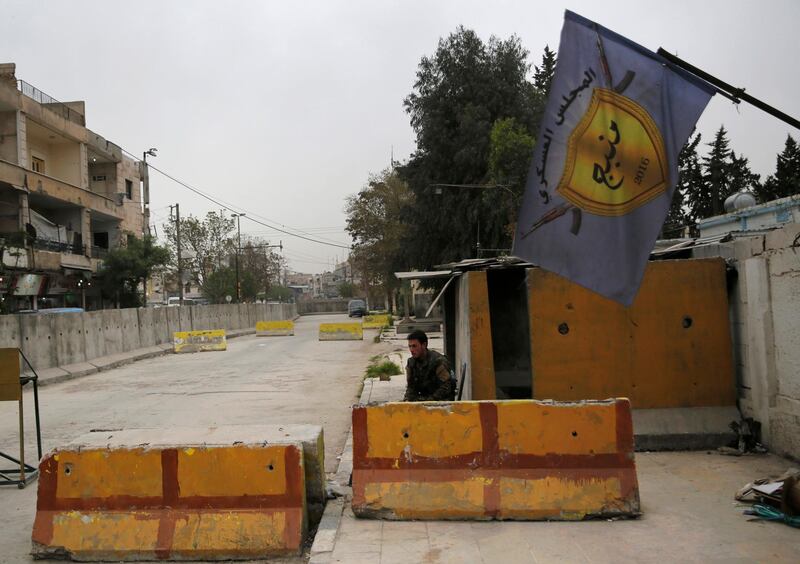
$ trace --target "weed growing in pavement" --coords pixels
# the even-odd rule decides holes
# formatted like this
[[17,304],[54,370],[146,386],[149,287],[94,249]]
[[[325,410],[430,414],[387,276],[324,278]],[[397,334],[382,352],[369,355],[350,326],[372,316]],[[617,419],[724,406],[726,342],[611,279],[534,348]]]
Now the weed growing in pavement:
[[402,371],[399,366],[390,360],[387,359],[381,362],[374,362],[369,366],[367,367],[365,377],[368,378],[378,378],[382,376],[387,376],[398,375],[402,373]]

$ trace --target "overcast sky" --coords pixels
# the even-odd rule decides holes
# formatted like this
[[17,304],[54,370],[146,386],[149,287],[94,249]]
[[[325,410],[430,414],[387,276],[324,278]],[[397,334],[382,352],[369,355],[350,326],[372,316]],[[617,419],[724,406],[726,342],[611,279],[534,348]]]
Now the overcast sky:
[[[154,146],[160,150],[152,164],[254,217],[346,245],[344,198],[362,188],[370,172],[378,172],[389,165],[392,145],[396,160],[405,160],[414,149],[414,135],[401,102],[412,89],[419,59],[434,52],[438,39],[463,24],[483,37],[518,35],[538,65],[545,43],[556,49],[566,7],[654,50],[660,46],[795,117],[800,117],[797,26],[800,21],[800,1],[619,1],[610,2],[454,1],[320,1],[316,2],[170,1],[138,0],[134,2],[0,0],[0,58],[17,64],[17,76],[61,101],[85,100],[87,127],[135,154]],[[722,123],[729,130],[732,148],[748,157],[755,172],[766,175],[774,171],[776,153],[782,149],[788,132],[800,138],[800,132],[748,105],[736,106],[716,95],[698,124],[707,140]],[[319,273],[347,251],[277,233],[242,218],[242,232],[283,241],[290,269]],[[154,172],[151,187],[153,221],[159,228],[169,215],[168,205],[180,201],[182,214],[202,215],[218,207]]]

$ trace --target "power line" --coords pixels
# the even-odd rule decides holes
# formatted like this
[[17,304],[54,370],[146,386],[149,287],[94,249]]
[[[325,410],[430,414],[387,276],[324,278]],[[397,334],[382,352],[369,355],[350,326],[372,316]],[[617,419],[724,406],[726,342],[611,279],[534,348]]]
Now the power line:
[[[171,180],[232,213],[242,213],[242,208],[230,204],[226,204],[210,196],[164,171],[156,167],[149,162],[146,165]],[[350,246],[329,242],[298,234],[261,221],[254,218],[247,212],[244,217],[255,223],[282,233],[316,243],[350,250]],[[122,150],[138,160],[137,156],[124,149]],[[258,216],[259,214],[252,214]]]

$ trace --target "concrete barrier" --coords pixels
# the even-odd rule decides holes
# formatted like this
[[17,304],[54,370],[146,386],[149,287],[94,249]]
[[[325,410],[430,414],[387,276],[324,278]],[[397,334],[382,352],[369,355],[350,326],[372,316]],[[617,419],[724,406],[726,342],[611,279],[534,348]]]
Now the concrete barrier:
[[361,323],[351,322],[349,323],[322,323],[319,327],[319,341],[325,341],[361,340],[363,340],[363,331]]
[[531,400],[507,401],[404,403],[358,406],[353,409],[354,464],[352,509],[358,517],[404,520],[423,519],[465,519],[574,520],[639,515],[640,507],[634,456],[630,402],[626,399],[564,403]]
[[286,320],[284,321],[257,321],[255,325],[257,336],[294,336],[294,322],[290,320]]
[[67,557],[77,560],[201,560],[260,559],[276,556],[299,555],[307,528],[303,458],[301,446],[293,444],[268,444],[257,438],[238,436],[237,442],[212,446],[203,443],[163,446],[123,444],[106,433],[92,433],[100,436],[89,444],[76,444],[48,453],[41,462],[36,516],[32,533],[33,555],[37,558]]
[[219,330],[195,331],[180,331],[174,333],[174,353],[188,353],[210,351],[223,351],[227,350],[226,332],[223,328]]
[[388,314],[384,315],[368,315],[364,316],[363,320],[362,325],[364,329],[381,328],[389,325],[389,318],[391,317]]
[[193,306],[108,310],[52,315],[0,315],[0,347],[21,348],[36,370],[80,364],[104,357],[129,353],[141,349],[174,342],[174,332],[194,330],[253,328],[257,319],[270,320],[293,319],[296,315],[296,304],[232,304],[215,306]]

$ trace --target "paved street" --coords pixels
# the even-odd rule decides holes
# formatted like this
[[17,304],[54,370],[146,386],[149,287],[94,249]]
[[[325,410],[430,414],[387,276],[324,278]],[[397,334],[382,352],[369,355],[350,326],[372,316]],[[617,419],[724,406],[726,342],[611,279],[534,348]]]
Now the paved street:
[[[303,316],[297,320],[295,337],[262,338],[250,336],[229,340],[228,351],[180,355],[171,354],[40,389],[44,450],[63,444],[90,430],[142,427],[206,426],[248,424],[314,424],[324,426],[326,471],[334,472],[350,426],[350,405],[357,401],[365,366],[371,356],[391,350],[392,345],[372,343],[376,330],[365,331],[364,341],[318,342],[318,323],[348,321],[345,315]],[[36,483],[23,490],[8,486],[0,489],[0,564],[29,563],[30,535],[35,509]],[[14,456],[18,449],[16,405],[3,402],[0,406],[0,449]],[[25,412],[30,424],[28,437],[29,455],[34,455],[32,408]],[[33,404],[28,390],[26,408]]]

